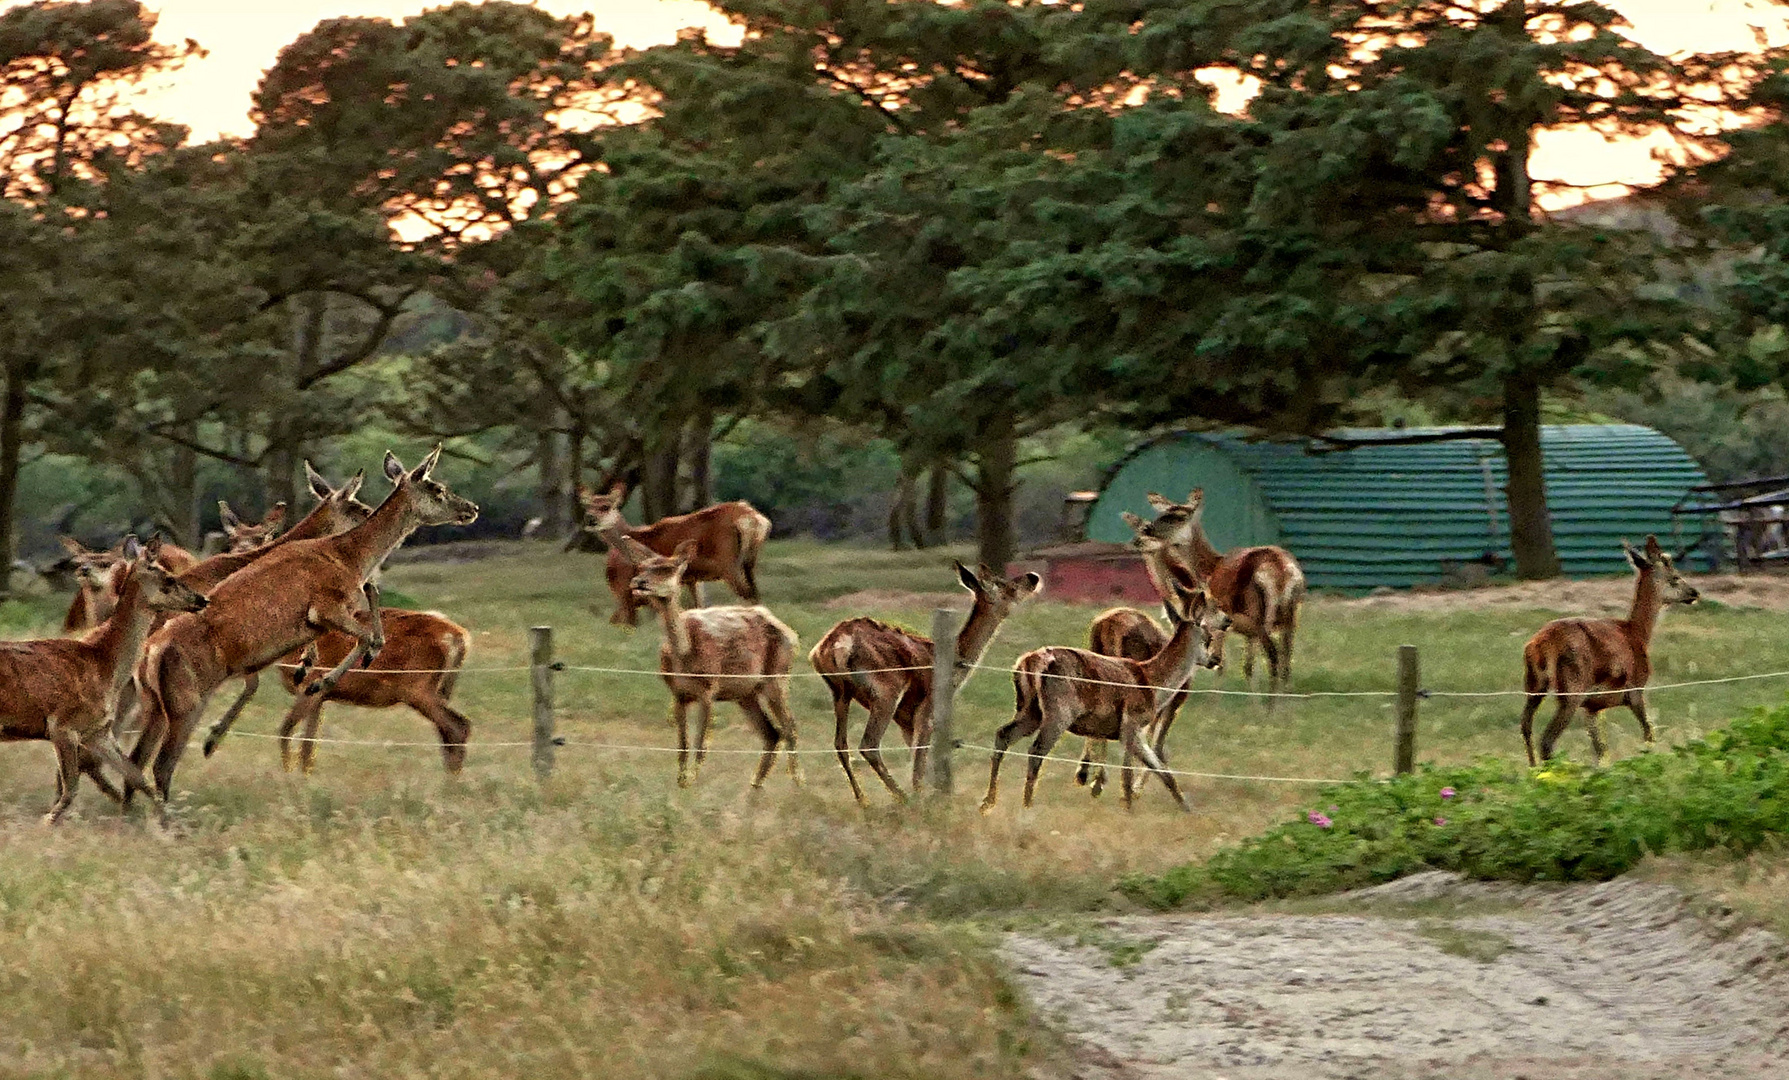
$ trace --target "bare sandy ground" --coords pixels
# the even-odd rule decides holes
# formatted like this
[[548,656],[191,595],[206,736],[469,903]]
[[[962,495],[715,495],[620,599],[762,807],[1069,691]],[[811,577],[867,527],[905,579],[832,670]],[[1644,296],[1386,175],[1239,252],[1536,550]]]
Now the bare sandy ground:
[[1085,1080],[1332,1080],[1364,1078],[1475,1080],[1714,1080],[1789,1076],[1789,968],[1783,941],[1765,931],[1698,917],[1683,896],[1667,886],[1630,881],[1557,889],[1462,882],[1447,874],[1424,874],[1336,900],[1333,914],[1265,914],[1111,918],[1094,927],[1095,944],[1077,944],[1073,936],[1008,935],[1002,948],[1018,985],[1044,1017],[1082,1045]]
[[[1406,612],[1506,609],[1538,609],[1592,615],[1624,614],[1630,606],[1634,587],[1631,578],[1617,577],[1582,581],[1525,582],[1468,589],[1404,590],[1351,599],[1320,598],[1315,602],[1340,609],[1361,608]],[[1750,575],[1686,575],[1704,597],[1734,607],[1789,610],[1789,575],[1760,574]]]

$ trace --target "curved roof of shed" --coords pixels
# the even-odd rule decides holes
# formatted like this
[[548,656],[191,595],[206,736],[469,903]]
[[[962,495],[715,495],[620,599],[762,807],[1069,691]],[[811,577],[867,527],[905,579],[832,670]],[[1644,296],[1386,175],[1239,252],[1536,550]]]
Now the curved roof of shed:
[[[1201,447],[1221,453],[1251,478],[1273,516],[1278,536],[1248,537],[1243,543],[1279,542],[1299,558],[1312,585],[1350,588],[1412,584],[1439,579],[1443,563],[1473,561],[1488,550],[1509,557],[1508,521],[1502,488],[1507,475],[1501,445],[1492,439],[1464,439],[1412,445],[1369,446],[1317,453],[1314,441],[1250,441],[1238,433],[1184,433],[1168,435],[1139,447],[1112,469],[1101,494],[1127,469],[1153,461],[1149,471],[1160,474],[1167,463],[1149,452],[1187,447],[1189,461]],[[1657,431],[1638,425],[1544,425],[1542,435],[1546,481],[1556,546],[1567,575],[1623,573],[1619,541],[1672,530],[1671,507],[1691,486],[1707,482],[1700,466],[1676,443]],[[1409,436],[1460,429],[1348,429],[1334,434],[1362,439]],[[1106,539],[1117,510],[1139,508],[1099,506],[1092,538]],[[1169,496],[1181,499],[1187,492],[1167,474],[1149,477]],[[1225,492],[1207,491],[1208,500],[1227,497]]]

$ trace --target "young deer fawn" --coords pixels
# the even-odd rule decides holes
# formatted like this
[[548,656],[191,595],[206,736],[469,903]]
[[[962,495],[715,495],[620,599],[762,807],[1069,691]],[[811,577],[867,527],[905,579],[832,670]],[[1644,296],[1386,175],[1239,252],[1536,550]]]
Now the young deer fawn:
[[694,552],[683,578],[694,603],[696,582],[722,581],[746,603],[756,603],[759,598],[755,577],[755,564],[771,528],[770,520],[743,500],[714,505],[689,514],[668,517],[648,525],[633,527],[626,524],[619,511],[626,497],[626,486],[618,483],[602,495],[579,486],[578,492],[585,509],[584,529],[601,537],[609,546],[605,569],[606,580],[618,606],[610,621],[623,626],[636,626],[638,605],[630,584],[637,568],[621,538],[631,538],[656,555],[668,557],[686,543],[692,543]]
[[472,523],[478,508],[430,476],[441,450],[439,445],[413,470],[406,470],[389,451],[383,466],[394,490],[364,522],[335,536],[277,542],[222,582],[211,593],[205,611],[175,617],[152,636],[138,673],[145,704],[145,727],[131,758],[140,765],[153,753],[156,786],[164,796],[170,791],[173,772],[211,694],[226,680],[260,670],[333,630],[351,636],[357,643],[342,660],[305,689],[308,694],[331,690],[351,666],[376,653],[384,644],[370,578],[382,561],[416,528],[427,525]]
[[[636,571],[629,585],[637,603],[651,605],[661,618],[664,637],[660,651],[661,674],[673,697],[671,720],[677,731],[679,786],[690,786],[705,757],[714,701],[736,702],[763,738],[764,750],[751,787],[760,789],[773,765],[779,743],[788,749],[791,779],[799,786],[802,777],[796,752],[796,724],[787,706],[787,680],[798,641],[796,633],[761,606],[725,606],[684,610],[678,600],[683,576],[698,552],[695,541],[683,541],[670,557],[658,555],[630,537],[620,538]],[[692,769],[686,711],[693,702],[698,707],[698,728]]]
[[102,761],[123,773],[127,792],[140,789],[153,796],[157,793],[141,770],[123,756],[109,723],[157,612],[197,612],[206,606],[206,599],[159,565],[159,540],[140,548],[134,537],[126,537],[121,550],[119,601],[108,620],[78,639],[59,638],[0,643],[0,741],[31,739],[51,741],[58,760],[58,797],[45,819],[54,824],[72,803],[80,774],[89,774],[104,793],[123,802],[123,797],[97,770]]
[[[1563,618],[1545,624],[1524,646],[1524,682],[1527,695],[1520,726],[1530,766],[1551,758],[1557,742],[1581,706],[1587,714],[1586,724],[1598,767],[1605,763],[1606,751],[1601,712],[1621,704],[1633,711],[1647,745],[1654,743],[1654,729],[1646,714],[1643,692],[1651,671],[1649,646],[1663,607],[1670,603],[1694,604],[1700,593],[1683,579],[1655,537],[1648,535],[1644,550],[1638,550],[1623,542],[1623,549],[1636,572],[1635,593],[1627,619]],[[1538,761],[1532,736],[1533,718],[1549,693],[1556,695],[1558,709],[1542,735]]]
[[[125,561],[118,546],[105,550],[89,550],[72,538],[64,536],[59,539],[75,569],[77,591],[66,614],[63,629],[64,633],[77,633],[99,625],[111,617],[121,593],[122,580],[118,570]],[[165,570],[178,575],[199,562],[192,554],[170,543],[160,542],[157,563]]]
[[[847,717],[854,701],[870,712],[858,750],[892,794],[903,803],[907,797],[887,769],[880,754],[881,741],[892,719],[913,751],[912,791],[917,795],[922,785],[932,727],[934,643],[928,638],[874,619],[861,617],[842,621],[830,629],[809,653],[809,661],[832,693],[836,721],[835,750],[859,804],[868,804],[850,764]],[[956,693],[966,682],[1013,607],[1039,593],[1043,581],[1033,572],[1009,581],[983,566],[973,573],[960,562],[955,564],[960,583],[973,595],[973,606],[956,639],[957,669],[949,692]]]
[[[252,550],[269,542],[279,535],[279,530],[283,527],[287,512],[287,504],[283,502],[276,503],[258,524],[242,521],[225,500],[219,500],[220,522],[227,541],[225,551],[229,553],[238,553]],[[309,462],[305,464],[309,472]]]
[[[1220,553],[1210,543],[1201,524],[1204,497],[1202,489],[1193,489],[1186,504],[1177,504],[1152,491],[1146,497],[1159,514],[1150,525],[1151,533],[1167,541],[1174,560],[1188,568],[1205,587],[1213,604],[1231,618],[1231,632],[1242,634],[1246,642],[1244,673],[1252,687],[1255,645],[1259,643],[1269,663],[1269,691],[1276,694],[1289,685],[1294,638],[1305,589],[1304,575],[1293,555],[1276,546],[1256,546]],[[1223,638],[1217,642],[1218,664],[1222,666]],[[1268,697],[1267,706],[1271,710],[1276,699]]]
[[1213,666],[1212,635],[1226,626],[1228,618],[1210,607],[1202,590],[1179,596],[1168,605],[1175,632],[1158,653],[1144,661],[1108,657],[1078,648],[1046,647],[1022,655],[1015,666],[1014,683],[1016,702],[1014,719],[997,731],[990,769],[990,786],[980,808],[987,814],[997,802],[999,768],[1007,748],[1016,740],[1037,733],[1030,751],[1023,803],[1030,808],[1043,760],[1064,733],[1120,742],[1125,751],[1121,790],[1127,810],[1133,806],[1135,786],[1134,760],[1139,760],[1160,779],[1182,810],[1190,810],[1176,782],[1144,737],[1178,687],[1183,686],[1196,666]]

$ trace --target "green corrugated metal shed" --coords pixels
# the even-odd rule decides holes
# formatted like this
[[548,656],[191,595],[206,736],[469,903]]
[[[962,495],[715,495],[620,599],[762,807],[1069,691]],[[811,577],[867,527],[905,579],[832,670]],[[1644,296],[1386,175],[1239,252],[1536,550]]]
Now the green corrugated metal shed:
[[[1436,582],[1446,562],[1466,563],[1489,551],[1511,557],[1503,488],[1506,471],[1501,445],[1493,439],[1471,439],[1311,453],[1307,442],[1252,442],[1235,433],[1177,433],[1146,443],[1113,468],[1088,519],[1088,539],[1123,542],[1131,538],[1120,511],[1153,516],[1144,495],[1155,490],[1179,501],[1195,486],[1206,490],[1204,526],[1216,547],[1279,543],[1299,558],[1311,586],[1356,589]],[[1679,445],[1658,431],[1635,425],[1565,425],[1542,427],[1542,443],[1555,542],[1566,573],[1576,577],[1625,572],[1618,541],[1672,533],[1671,507],[1691,486],[1707,482],[1702,469]],[[1422,434],[1447,429],[1351,429],[1336,434],[1365,439]]]

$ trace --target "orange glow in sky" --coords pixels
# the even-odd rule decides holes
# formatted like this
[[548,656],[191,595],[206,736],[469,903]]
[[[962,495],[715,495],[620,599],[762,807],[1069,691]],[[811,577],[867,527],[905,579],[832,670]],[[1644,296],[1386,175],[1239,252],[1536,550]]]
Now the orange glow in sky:
[[[439,4],[440,0],[150,0],[160,15],[157,37],[166,41],[194,38],[210,52],[145,94],[145,111],[189,125],[196,140],[248,132],[249,94],[280,48],[324,19],[352,15],[402,19]],[[1628,16],[1632,36],[1645,46],[1664,53],[1746,48],[1753,44],[1753,24],[1771,27],[1773,41],[1785,41],[1783,14],[1766,0],[1604,0]],[[1537,143],[1531,171],[1535,177],[1581,185],[1647,183],[1660,175],[1652,141],[1607,142],[1592,133],[1546,132]],[[737,32],[699,0],[539,0],[538,6],[559,16],[594,10],[598,28],[613,35],[618,45],[641,48],[672,40],[682,26],[704,26],[717,41],[737,40]],[[1621,194],[1622,187],[1612,186],[1585,193],[1598,196]],[[1558,206],[1578,201],[1576,196],[1542,200]],[[13,6],[20,0],[0,0],[0,8]]]

